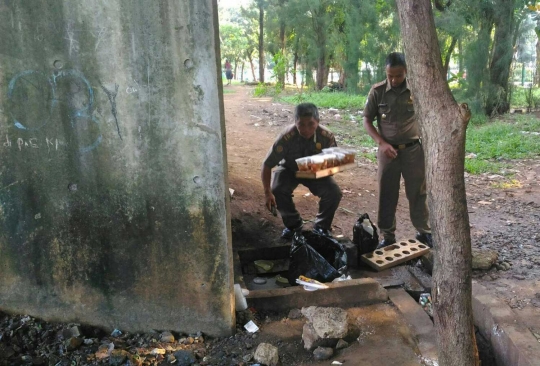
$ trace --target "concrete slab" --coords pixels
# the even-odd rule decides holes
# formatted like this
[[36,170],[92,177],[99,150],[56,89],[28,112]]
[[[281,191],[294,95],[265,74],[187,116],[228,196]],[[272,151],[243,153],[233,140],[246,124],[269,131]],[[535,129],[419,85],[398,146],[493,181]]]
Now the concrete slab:
[[248,305],[253,307],[258,310],[275,311],[283,311],[295,308],[300,308],[306,306],[335,306],[343,308],[350,307],[355,305],[370,304],[383,302],[388,300],[388,295],[385,289],[375,280],[368,278],[363,278],[333,283],[328,283],[329,288],[324,290],[310,291],[304,290],[302,286],[297,286],[286,288],[251,291],[246,298]]
[[474,322],[484,337],[491,343],[498,365],[503,366],[535,366],[540,364],[540,345],[534,336],[525,325],[519,322],[516,315],[511,308],[493,296],[481,285],[473,280],[473,294],[472,301]]
[[432,321],[430,317],[414,299],[403,289],[391,289],[387,291],[390,299],[400,312],[412,331],[416,338],[418,348],[426,365],[438,365],[438,358],[436,340],[436,332]]

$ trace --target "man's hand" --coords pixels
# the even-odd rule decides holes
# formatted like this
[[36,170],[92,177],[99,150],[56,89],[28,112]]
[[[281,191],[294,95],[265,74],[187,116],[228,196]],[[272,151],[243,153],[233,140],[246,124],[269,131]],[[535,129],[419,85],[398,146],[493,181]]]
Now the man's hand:
[[388,158],[393,159],[397,157],[397,150],[390,144],[384,141],[382,141],[379,146],[379,150]]
[[274,210],[277,205],[275,199],[274,195],[270,192],[266,193],[265,192],[265,197],[266,205],[267,209],[274,214],[275,211],[271,208],[274,207]]

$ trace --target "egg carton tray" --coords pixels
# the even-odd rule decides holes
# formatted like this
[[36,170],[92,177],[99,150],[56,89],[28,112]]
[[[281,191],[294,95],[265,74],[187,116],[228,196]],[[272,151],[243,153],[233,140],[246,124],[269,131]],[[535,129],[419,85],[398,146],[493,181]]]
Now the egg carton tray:
[[378,271],[381,271],[395,266],[408,261],[412,259],[423,255],[430,251],[430,248],[426,245],[414,239],[409,239],[407,240],[403,240],[396,243],[369,253],[363,254],[361,257],[361,261]]

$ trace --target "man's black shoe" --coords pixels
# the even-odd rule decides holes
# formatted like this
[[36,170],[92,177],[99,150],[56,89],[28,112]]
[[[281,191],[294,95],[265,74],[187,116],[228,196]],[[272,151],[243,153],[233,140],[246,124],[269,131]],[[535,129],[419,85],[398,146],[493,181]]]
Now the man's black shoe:
[[415,237],[416,239],[417,240],[431,248],[433,248],[433,241],[432,234],[430,233],[420,233],[418,232]]
[[287,240],[293,239],[295,232],[301,232],[302,228],[303,227],[300,227],[296,229],[292,229],[286,228],[282,231],[281,238]]
[[319,234],[319,235],[327,237],[332,237],[330,230],[326,229],[323,228],[316,225],[313,228],[313,233]]
[[377,248],[378,249],[380,249],[391,245],[396,243],[396,242],[395,238],[384,238],[379,244]]

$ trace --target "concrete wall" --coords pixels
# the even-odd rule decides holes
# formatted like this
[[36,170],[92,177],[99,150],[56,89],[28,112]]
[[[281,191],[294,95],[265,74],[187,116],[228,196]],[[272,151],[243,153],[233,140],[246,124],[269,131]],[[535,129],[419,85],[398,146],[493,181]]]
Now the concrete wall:
[[184,332],[201,331],[213,335],[230,334],[234,328],[233,288],[223,110],[217,39],[217,6],[215,0],[106,1],[68,0],[18,1],[0,0],[0,310],[40,316],[48,320],[75,321],[133,331],[168,329]]

